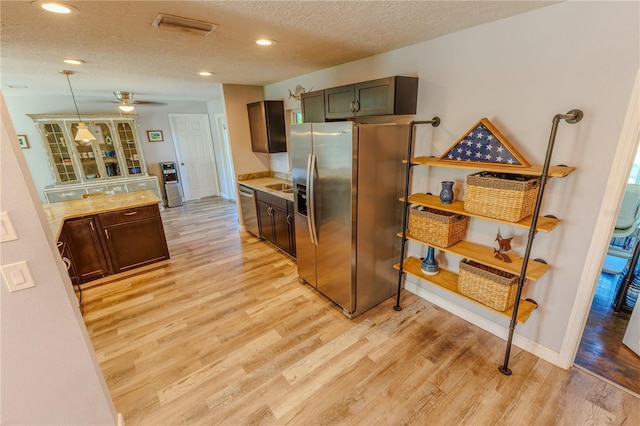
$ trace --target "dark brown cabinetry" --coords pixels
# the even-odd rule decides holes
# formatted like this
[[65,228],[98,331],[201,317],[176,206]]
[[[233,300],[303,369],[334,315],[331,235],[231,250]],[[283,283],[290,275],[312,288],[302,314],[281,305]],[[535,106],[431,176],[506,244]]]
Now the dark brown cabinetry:
[[154,205],[132,209],[122,210],[65,221],[59,240],[63,243],[66,252],[62,255],[70,260],[69,275],[74,284],[84,283],[109,275],[128,271],[138,267],[169,259],[169,254],[158,206]]
[[286,138],[283,101],[262,101],[253,103],[247,104],[252,147],[253,152],[271,153],[286,152]]
[[325,96],[325,120],[333,120],[364,116],[389,115],[416,114],[417,103],[418,78],[414,77],[395,76],[327,89],[324,90]]
[[69,259],[71,264],[68,270],[72,281],[75,284],[94,280],[110,274],[110,272],[105,254],[100,239],[98,226],[93,216],[82,218],[67,220],[64,225],[59,240],[64,243],[65,248],[65,252],[63,256]]
[[317,90],[319,91],[306,92],[301,95],[301,108],[303,116],[303,121],[306,123],[316,123],[325,122],[325,90]]
[[295,240],[293,237],[293,203],[283,198],[261,191],[256,191],[258,217],[261,237],[278,248],[295,257]]
[[162,223],[158,206],[148,206],[139,208],[101,214],[98,216],[106,245],[112,273],[121,273],[142,266],[168,259],[169,255]]

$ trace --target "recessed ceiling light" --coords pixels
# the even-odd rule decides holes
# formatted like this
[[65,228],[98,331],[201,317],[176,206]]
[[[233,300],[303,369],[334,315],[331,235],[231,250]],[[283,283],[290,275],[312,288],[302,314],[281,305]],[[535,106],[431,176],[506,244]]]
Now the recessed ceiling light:
[[54,13],[60,14],[64,14],[79,13],[78,9],[73,6],[64,3],[53,1],[46,1],[39,0],[31,3],[47,11]]
[[257,41],[256,39],[256,44],[263,46],[269,46],[275,44],[275,42],[274,40],[266,39],[258,39]]
[[213,74],[212,72],[206,71],[202,71],[198,73],[200,74],[198,75],[207,77],[209,76],[212,76]]
[[84,64],[82,63],[86,62],[80,59],[66,58],[65,57],[64,62],[68,64],[79,65]]

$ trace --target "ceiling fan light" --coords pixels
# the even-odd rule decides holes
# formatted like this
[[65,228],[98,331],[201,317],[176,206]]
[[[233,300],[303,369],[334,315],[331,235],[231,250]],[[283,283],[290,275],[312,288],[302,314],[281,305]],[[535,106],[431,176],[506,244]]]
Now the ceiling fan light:
[[75,140],[78,141],[88,142],[94,140],[96,140],[95,136],[90,132],[87,126],[84,122],[79,122],[77,132],[75,136]]
[[118,107],[122,112],[129,113],[133,111],[136,108],[132,105],[123,104]]

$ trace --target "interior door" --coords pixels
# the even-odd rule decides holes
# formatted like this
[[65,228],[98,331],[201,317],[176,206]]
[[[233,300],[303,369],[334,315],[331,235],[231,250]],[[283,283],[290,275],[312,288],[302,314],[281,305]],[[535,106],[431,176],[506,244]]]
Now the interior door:
[[216,158],[218,166],[218,171],[222,197],[234,201],[236,200],[235,190],[236,186],[234,175],[234,171],[228,135],[227,126],[224,114],[216,114],[215,118],[218,135],[219,144],[213,148],[216,153]]
[[182,187],[185,200],[197,199],[209,196],[220,196],[220,191],[216,165],[213,148],[213,141],[210,130],[208,114],[169,114],[172,133],[178,159]]

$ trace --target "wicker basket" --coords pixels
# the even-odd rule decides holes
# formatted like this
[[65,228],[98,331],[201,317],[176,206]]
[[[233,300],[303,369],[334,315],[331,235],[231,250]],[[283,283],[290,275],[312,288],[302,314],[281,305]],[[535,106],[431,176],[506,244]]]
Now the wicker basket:
[[442,211],[427,207],[411,207],[409,217],[409,232],[412,237],[431,245],[441,247],[448,247],[465,238],[469,218],[465,216],[449,212]]
[[464,204],[465,211],[476,214],[512,222],[517,222],[533,213],[540,186],[540,177],[485,172],[481,172],[467,177],[467,183]]
[[518,280],[518,276],[469,260],[464,259],[460,261],[459,269],[458,290],[460,293],[492,308],[499,311],[504,311],[514,305]]

